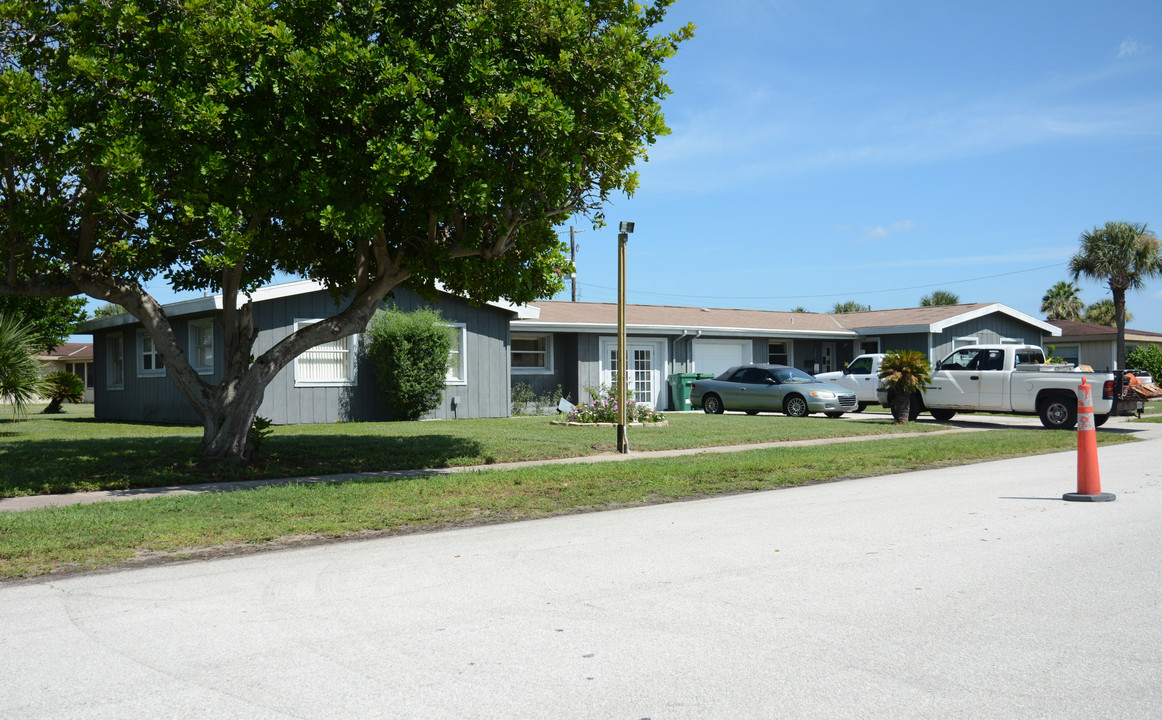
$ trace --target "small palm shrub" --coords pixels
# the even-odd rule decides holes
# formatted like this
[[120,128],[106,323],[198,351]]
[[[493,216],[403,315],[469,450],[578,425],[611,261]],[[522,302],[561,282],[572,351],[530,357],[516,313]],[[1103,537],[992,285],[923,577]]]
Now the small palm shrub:
[[388,410],[393,418],[401,420],[415,420],[438,407],[441,401],[447,375],[454,331],[436,310],[425,309],[406,313],[393,309],[377,312],[370,323],[366,336],[368,341],[367,354],[371,361]]
[[27,405],[37,398],[42,388],[42,379],[40,373],[40,367],[33,353],[38,339],[33,330],[19,322],[17,318],[0,315],[0,402],[11,404],[14,418],[26,411]]
[[927,387],[931,379],[931,367],[927,358],[922,353],[912,350],[888,352],[882,360],[879,375],[881,380],[892,392],[893,398],[892,413],[895,424],[906,424],[910,419],[912,395]]
[[[603,385],[600,389],[586,388],[593,400],[575,405],[567,415],[568,422],[591,423],[620,423],[619,403],[616,390]],[[627,399],[626,408],[626,423],[650,423],[664,421],[664,414],[646,404]]]
[[54,414],[63,412],[62,405],[65,401],[75,404],[81,403],[84,398],[84,382],[78,375],[65,371],[56,371],[44,376],[42,394],[49,399],[49,404],[42,412],[46,414]]

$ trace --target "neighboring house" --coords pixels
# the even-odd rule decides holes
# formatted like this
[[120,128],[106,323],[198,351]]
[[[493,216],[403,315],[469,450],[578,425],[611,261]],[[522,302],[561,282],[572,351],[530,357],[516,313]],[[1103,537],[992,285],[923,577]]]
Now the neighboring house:
[[93,346],[91,343],[65,343],[55,348],[51,351],[39,354],[36,359],[42,364],[42,375],[57,371],[66,371],[79,376],[85,385],[84,402],[94,402]]
[[[266,388],[259,415],[280,424],[295,424],[383,420],[388,418],[372,368],[363,355],[360,334],[308,350],[284,368]],[[84,322],[77,331],[94,336],[95,416],[99,419],[196,424],[201,420],[168,377],[162,360],[141,324],[130,315],[123,314]],[[509,322],[518,315],[515,307],[501,303],[477,305],[443,293],[435,306],[458,333],[449,362],[448,378],[441,405],[426,418],[506,417],[510,411],[509,362]],[[341,308],[317,282],[299,281],[259,289],[252,294],[258,335],[252,352],[258,356],[299,327],[336,314]],[[222,296],[212,296],[165,305],[179,343],[196,370],[211,384],[220,381],[224,341],[216,319],[221,314]],[[384,304],[406,311],[431,305],[408,289],[399,286]]]
[[[1043,337],[1060,335],[1059,328],[1003,305],[982,303],[837,314],[635,305],[627,306],[627,350],[632,363],[630,384],[635,399],[662,410],[671,407],[667,379],[671,373],[719,373],[732,366],[754,362],[787,364],[815,373],[842,369],[843,363],[862,353],[907,349],[919,350],[935,361],[962,345],[978,343],[1042,343]],[[538,301],[512,322],[512,383],[527,382],[538,395],[561,386],[565,395],[576,402],[589,398],[588,389],[611,384],[617,365],[617,304]]]
[[[1053,351],[1052,355],[1071,363],[1089,365],[1095,370],[1106,370],[1116,367],[1116,328],[1106,326],[1079,322],[1053,320],[1048,322],[1059,329],[1062,334],[1052,340]],[[1136,347],[1147,345],[1162,345],[1162,334],[1126,328],[1125,333],[1125,341],[1127,354]]]

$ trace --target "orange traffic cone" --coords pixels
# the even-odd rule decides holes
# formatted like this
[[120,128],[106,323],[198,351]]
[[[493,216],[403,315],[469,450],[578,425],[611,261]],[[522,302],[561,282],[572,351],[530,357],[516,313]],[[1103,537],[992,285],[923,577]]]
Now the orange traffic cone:
[[1100,475],[1097,452],[1096,427],[1094,423],[1092,401],[1092,387],[1083,376],[1082,383],[1078,388],[1079,397],[1077,418],[1078,438],[1077,472],[1078,492],[1064,494],[1062,500],[1088,502],[1107,502],[1115,500],[1116,495],[1108,493],[1102,493],[1100,485]]

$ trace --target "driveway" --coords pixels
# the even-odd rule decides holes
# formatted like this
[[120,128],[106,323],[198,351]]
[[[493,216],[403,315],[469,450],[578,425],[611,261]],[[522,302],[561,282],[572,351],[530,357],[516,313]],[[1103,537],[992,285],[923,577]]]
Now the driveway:
[[1066,503],[1059,496],[1076,489],[1075,454],[1067,453],[706,500],[447,532],[335,544],[227,559],[0,586],[0,704],[6,716],[24,718],[728,718],[1162,718],[1162,469],[1162,425],[1128,426],[1150,440],[1100,449],[1103,489],[1118,495],[1112,504]]

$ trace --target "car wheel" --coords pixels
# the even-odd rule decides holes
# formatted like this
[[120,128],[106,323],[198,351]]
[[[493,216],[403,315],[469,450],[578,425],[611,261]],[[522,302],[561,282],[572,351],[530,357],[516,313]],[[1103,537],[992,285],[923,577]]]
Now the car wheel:
[[755,410],[749,410],[745,411],[747,415],[754,416],[752,415],[757,415],[759,411]]
[[938,421],[943,422],[950,420],[955,416],[956,412],[955,410],[939,409],[934,409],[929,411],[933,418]]
[[1072,395],[1056,395],[1042,401],[1038,410],[1041,421],[1044,427],[1051,429],[1071,429],[1076,425],[1077,405],[1076,397]]
[[784,412],[787,416],[794,417],[806,417],[809,413],[809,408],[807,402],[803,396],[799,395],[790,395],[784,401],[783,406]]
[[841,412],[828,412],[824,414],[829,418],[840,418],[845,413]]
[[864,412],[864,410],[868,407],[869,403],[865,402],[858,402],[855,412],[860,413]]
[[721,400],[717,395],[709,394],[703,398],[702,406],[705,413],[710,414],[722,414],[724,411],[724,407]]

